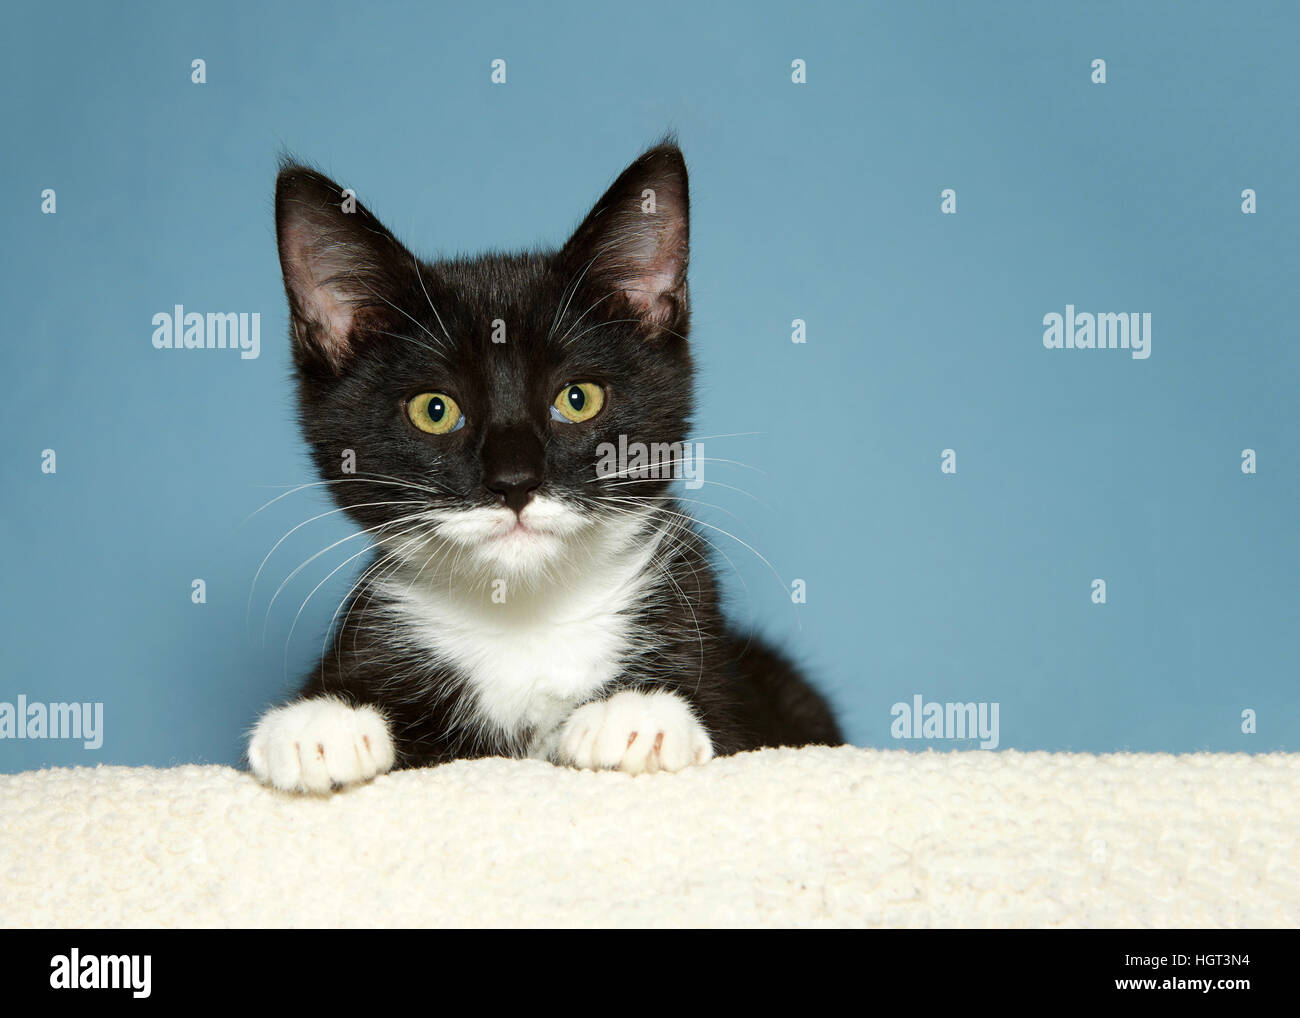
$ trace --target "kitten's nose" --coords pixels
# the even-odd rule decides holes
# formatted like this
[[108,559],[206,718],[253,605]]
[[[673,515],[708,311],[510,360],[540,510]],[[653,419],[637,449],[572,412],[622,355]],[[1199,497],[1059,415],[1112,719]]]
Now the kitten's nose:
[[484,472],[483,485],[500,499],[502,503],[517,513],[522,511],[543,481],[544,451],[541,442],[527,425],[495,429],[486,436],[481,456]]
[[502,500],[504,504],[519,514],[532,498],[536,490],[540,485],[541,478],[532,473],[516,475],[496,477],[485,485]]

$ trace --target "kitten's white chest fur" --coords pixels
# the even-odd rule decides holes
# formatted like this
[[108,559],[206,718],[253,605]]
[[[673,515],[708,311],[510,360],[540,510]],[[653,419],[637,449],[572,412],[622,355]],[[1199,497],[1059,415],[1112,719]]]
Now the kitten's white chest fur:
[[659,579],[651,563],[660,537],[656,533],[634,540],[641,521],[629,520],[625,525],[573,543],[558,562],[552,562],[545,579],[493,577],[478,569],[473,576],[444,575],[409,579],[400,572],[383,584],[383,594],[390,602],[394,634],[467,679],[474,716],[462,720],[509,737],[530,729],[529,756],[548,757],[553,753],[560,727],[578,703],[590,698],[621,673],[638,640],[633,607],[656,590]]

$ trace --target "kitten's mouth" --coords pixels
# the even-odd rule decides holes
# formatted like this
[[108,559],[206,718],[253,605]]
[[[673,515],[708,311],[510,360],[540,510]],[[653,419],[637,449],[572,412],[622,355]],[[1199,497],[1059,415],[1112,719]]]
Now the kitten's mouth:
[[[426,573],[440,562],[451,572],[466,568],[495,570],[489,576],[546,576],[561,558],[577,551],[586,559],[623,550],[644,522],[640,519],[612,521],[546,494],[540,494],[519,513],[500,505],[438,510],[432,549],[422,544],[413,553],[408,546],[397,544],[398,555],[411,559]],[[460,546],[448,555],[446,545]]]
[[590,526],[590,521],[572,507],[546,495],[539,495],[519,513],[504,506],[485,506],[446,512],[438,521],[438,534],[443,539],[473,550],[480,562],[515,570],[540,567],[562,552],[568,541]]
[[506,528],[489,537],[488,541],[502,541],[512,539],[525,539],[535,537],[548,536],[549,532],[526,524],[519,516],[512,523],[508,523]]

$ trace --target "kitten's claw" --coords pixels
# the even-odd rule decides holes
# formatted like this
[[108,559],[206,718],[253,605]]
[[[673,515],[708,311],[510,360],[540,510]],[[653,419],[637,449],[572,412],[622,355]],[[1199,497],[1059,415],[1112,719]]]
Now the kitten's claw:
[[618,769],[631,774],[677,771],[691,765],[704,763],[713,757],[711,738],[682,698],[668,691],[642,692],[629,690],[618,693],[606,700],[586,704],[572,714],[561,730],[557,756],[558,762],[583,769]]
[[270,710],[260,718],[250,740],[247,756],[256,778],[283,791],[319,793],[370,779],[391,769],[395,761],[394,745],[383,716],[371,705],[355,707],[331,698],[311,698]]

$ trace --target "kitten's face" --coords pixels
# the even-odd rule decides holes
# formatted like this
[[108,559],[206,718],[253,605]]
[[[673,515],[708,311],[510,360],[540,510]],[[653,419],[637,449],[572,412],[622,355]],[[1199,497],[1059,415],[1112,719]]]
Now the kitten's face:
[[304,432],[336,501],[394,553],[431,573],[465,566],[498,575],[541,574],[568,552],[593,547],[622,530],[667,488],[668,480],[631,478],[608,471],[608,447],[684,441],[691,404],[691,365],[686,343],[687,181],[679,151],[665,146],[650,151],[625,171],[559,252],[420,263],[361,206],[345,213],[342,189],[316,172],[285,166],[277,188],[277,224],[300,378],[300,414]]

